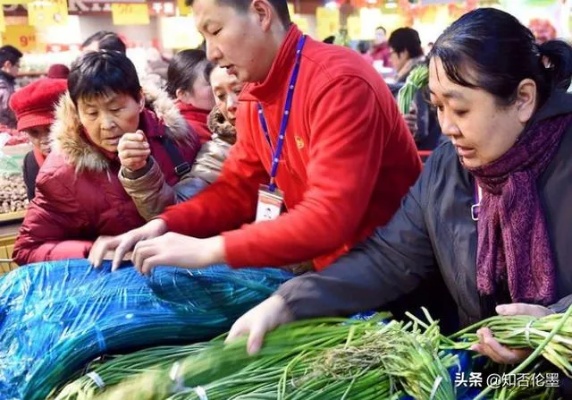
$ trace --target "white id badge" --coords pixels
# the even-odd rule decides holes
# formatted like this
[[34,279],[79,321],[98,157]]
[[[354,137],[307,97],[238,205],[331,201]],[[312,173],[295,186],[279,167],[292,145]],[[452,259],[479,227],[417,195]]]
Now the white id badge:
[[277,219],[281,214],[283,203],[283,197],[282,192],[277,189],[273,192],[270,191],[268,185],[261,185],[258,194],[258,198],[256,216],[256,222],[267,221]]

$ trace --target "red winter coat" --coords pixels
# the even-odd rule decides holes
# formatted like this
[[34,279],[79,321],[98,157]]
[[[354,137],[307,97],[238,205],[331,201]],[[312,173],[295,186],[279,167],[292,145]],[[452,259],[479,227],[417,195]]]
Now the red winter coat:
[[210,110],[203,110],[196,107],[190,104],[186,104],[180,101],[176,101],[176,104],[180,111],[182,116],[184,117],[189,124],[197,133],[200,139],[201,145],[211,140],[212,138],[212,132],[209,130],[207,121],[209,116]]
[[[119,160],[106,158],[101,151],[87,140],[79,121],[75,107],[67,94],[56,108],[57,120],[52,128],[53,150],[46,160],[39,173],[36,184],[36,195],[29,207],[15,244],[13,256],[16,263],[21,265],[34,262],[86,257],[93,242],[99,235],[118,235],[143,225],[145,221],[139,214],[134,203],[123,188],[118,178]],[[147,102],[153,110],[145,109],[141,114],[140,127],[146,134],[154,160],[160,167],[168,183],[173,186],[178,180],[172,162],[162,143],[161,137],[168,134],[176,143],[184,159],[192,164],[199,149],[198,137],[192,132],[174,104],[165,93],[147,96]]]
[[254,220],[259,184],[268,184],[272,153],[259,123],[257,101],[262,103],[272,143],[276,143],[290,75],[294,65],[296,46],[302,32],[292,24],[265,82],[247,85],[241,95],[237,117],[237,142],[231,150],[218,180],[192,199],[168,209],[161,217],[172,231],[198,237],[212,236],[223,232],[226,258],[230,266],[267,265],[279,266],[314,259],[316,268],[321,269],[366,237],[378,226],[385,224],[399,207],[401,199],[420,174],[421,164],[414,142],[391,94],[379,75],[357,52],[338,46],[332,46],[307,38],[302,54],[300,69],[277,176],[277,185],[284,193],[288,212],[276,220],[240,226]]

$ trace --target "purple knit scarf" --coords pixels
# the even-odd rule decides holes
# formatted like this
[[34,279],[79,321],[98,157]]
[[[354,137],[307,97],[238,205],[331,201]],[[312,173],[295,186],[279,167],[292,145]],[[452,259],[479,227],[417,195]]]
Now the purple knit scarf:
[[556,279],[554,258],[537,187],[537,181],[555,155],[564,133],[572,121],[572,115],[568,114],[539,122],[529,127],[514,145],[502,157],[490,164],[470,170],[483,190],[478,223],[477,286],[480,294],[494,296],[501,285],[507,284],[512,301],[549,305],[556,299]]

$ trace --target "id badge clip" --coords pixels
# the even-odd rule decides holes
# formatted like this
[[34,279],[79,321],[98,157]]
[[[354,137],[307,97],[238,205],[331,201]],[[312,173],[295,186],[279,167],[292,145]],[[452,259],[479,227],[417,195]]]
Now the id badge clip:
[[275,220],[280,216],[284,202],[283,194],[278,188],[273,191],[270,190],[268,185],[260,185],[258,196],[256,215],[256,222]]

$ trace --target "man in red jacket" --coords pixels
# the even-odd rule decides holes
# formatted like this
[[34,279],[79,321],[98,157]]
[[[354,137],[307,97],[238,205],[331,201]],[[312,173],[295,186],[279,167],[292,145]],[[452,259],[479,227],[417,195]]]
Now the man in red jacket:
[[[286,0],[191,0],[196,24],[206,41],[208,58],[249,84],[243,90],[237,116],[238,140],[227,159],[220,178],[197,196],[184,203],[171,207],[163,214],[143,227],[115,238],[101,238],[91,251],[90,260],[97,267],[110,251],[115,251],[113,267],[117,267],[126,253],[134,248],[132,259],[137,268],[147,274],[156,265],[174,265],[193,268],[224,262],[234,267],[257,266],[281,266],[313,259],[315,269],[322,269],[372,232],[374,227],[385,224],[397,209],[401,199],[420,173],[421,164],[411,137],[389,90],[375,70],[356,52],[342,47],[324,44],[307,37],[290,21]],[[279,215],[281,203],[285,210]]]

